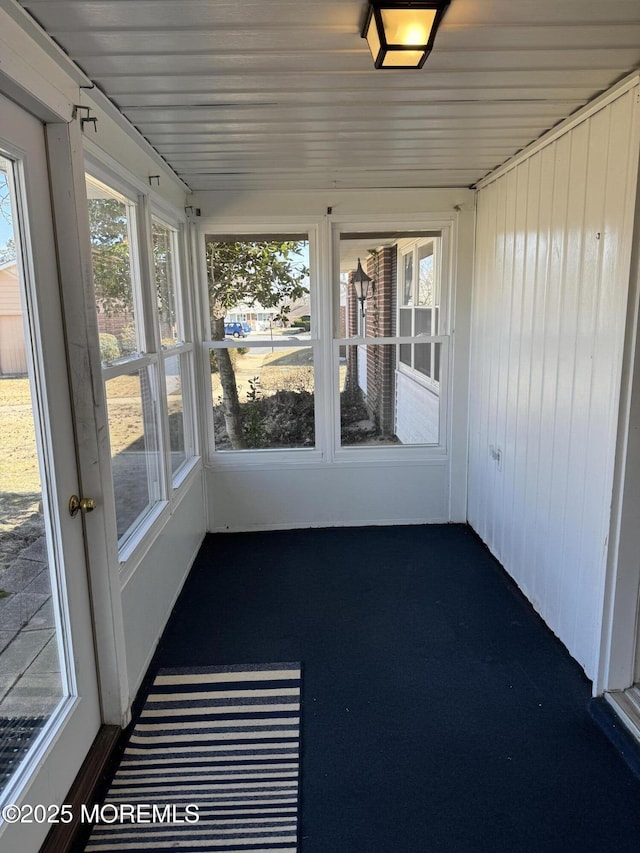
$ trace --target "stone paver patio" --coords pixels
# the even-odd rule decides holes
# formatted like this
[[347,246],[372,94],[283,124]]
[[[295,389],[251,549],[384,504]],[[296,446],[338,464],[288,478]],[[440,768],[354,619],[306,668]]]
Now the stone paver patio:
[[[45,537],[41,536],[19,554],[2,574],[0,584],[5,594],[0,600],[0,770],[7,764],[15,770],[16,753],[24,754],[30,742],[38,733],[44,721],[57,705],[62,695],[60,667]],[[8,773],[0,773],[0,777],[8,778]]]

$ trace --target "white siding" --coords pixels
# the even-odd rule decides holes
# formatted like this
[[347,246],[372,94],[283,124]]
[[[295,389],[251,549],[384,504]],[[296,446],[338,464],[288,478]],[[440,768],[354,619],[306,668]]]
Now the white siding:
[[21,315],[0,315],[0,376],[19,374],[26,374],[27,370],[23,320]]
[[439,439],[439,396],[433,391],[401,371],[396,371],[396,422],[395,433],[403,444],[437,444]]
[[[628,91],[485,186],[478,192],[476,273],[473,308],[470,401],[469,521],[590,677],[594,677],[603,603],[606,558],[630,262],[631,235],[638,160],[638,88]],[[492,458],[490,446],[501,453]]]
[[357,350],[358,385],[366,397],[367,391],[367,346],[359,346]]
[[17,265],[13,263],[0,270],[0,375],[22,374],[27,372],[26,355],[20,286],[17,273]]

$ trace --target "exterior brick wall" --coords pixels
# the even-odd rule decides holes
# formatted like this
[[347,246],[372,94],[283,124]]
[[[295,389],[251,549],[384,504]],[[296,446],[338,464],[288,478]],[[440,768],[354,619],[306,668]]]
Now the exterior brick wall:
[[[349,280],[347,290],[347,305],[344,314],[344,320],[346,328],[346,337],[353,337],[357,335],[358,331],[358,314],[360,306],[356,296],[355,289],[353,282],[353,276],[354,270],[349,275]],[[358,348],[354,346],[346,348],[347,367],[345,381],[345,389],[353,388],[358,382],[359,367],[358,366]],[[343,319],[343,315],[341,311],[341,326]]]
[[127,312],[123,312],[110,316],[103,312],[98,312],[97,317],[98,327],[99,333],[107,333],[119,337],[123,331],[128,326],[133,325],[134,321],[134,314]]
[[[387,337],[395,335],[396,298],[397,288],[397,251],[395,246],[381,249],[376,257],[369,256],[367,260],[367,274],[375,279],[375,294],[367,301],[366,312],[366,323],[367,335],[375,337]],[[367,358],[367,405],[372,419],[384,435],[392,435],[394,431],[395,385],[395,348],[391,346],[369,347]]]

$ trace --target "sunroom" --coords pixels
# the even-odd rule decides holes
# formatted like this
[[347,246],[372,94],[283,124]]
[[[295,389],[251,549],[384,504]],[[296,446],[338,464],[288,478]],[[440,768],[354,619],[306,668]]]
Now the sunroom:
[[[639,394],[637,323],[639,299],[640,8],[631,0],[477,4],[464,0],[436,4],[444,13],[424,68],[376,68],[363,31],[369,2],[234,2],[146,0],[0,0],[0,532],[0,806],[62,808],[92,759],[94,782],[129,722],[171,614],[194,564],[257,539],[273,531],[357,530],[362,546],[340,538],[346,577],[377,528],[413,542],[409,530],[445,526],[484,543],[609,708],[631,744],[640,739]],[[16,821],[10,811],[0,827],[0,851],[37,851],[52,828],[46,820]],[[302,582],[312,559],[297,531],[291,540],[291,569]],[[263,664],[257,627],[255,659],[236,662]],[[67,849],[58,834],[49,849]]]

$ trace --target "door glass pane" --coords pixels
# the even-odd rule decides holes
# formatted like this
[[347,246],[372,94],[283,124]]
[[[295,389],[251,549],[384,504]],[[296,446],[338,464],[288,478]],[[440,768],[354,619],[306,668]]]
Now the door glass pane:
[[43,493],[43,463],[40,451],[40,407],[31,361],[27,290],[19,246],[19,233],[12,163],[0,154],[0,415],[2,426],[0,433],[0,793],[19,766],[27,751],[57,705],[69,692],[61,673],[61,657],[54,599],[55,573],[45,515],[46,497]]
[[157,426],[154,402],[153,373],[151,367],[145,367],[108,380],[105,384],[107,403],[118,538],[121,547],[125,543],[129,535],[161,498],[161,473]]

